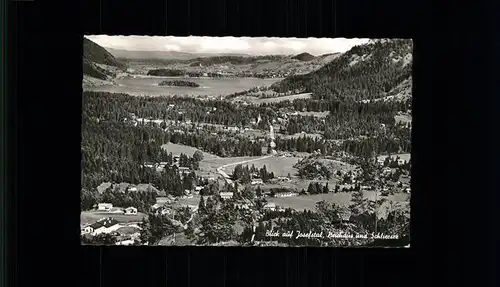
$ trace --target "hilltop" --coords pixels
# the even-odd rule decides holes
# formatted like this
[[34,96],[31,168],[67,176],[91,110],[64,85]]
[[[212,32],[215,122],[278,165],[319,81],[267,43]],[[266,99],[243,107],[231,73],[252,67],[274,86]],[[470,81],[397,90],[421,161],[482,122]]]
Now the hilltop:
[[284,92],[291,91],[312,93],[315,99],[339,99],[362,100],[382,98],[403,82],[411,77],[412,69],[412,39],[393,39],[382,41],[372,41],[366,44],[354,47],[317,70],[303,75],[297,75],[289,77],[273,85],[273,90],[277,92]]
[[308,53],[302,53],[292,57],[292,59],[295,59],[301,61],[310,61],[316,58],[312,55]]
[[84,37],[83,42],[83,72],[84,76],[90,77],[98,79],[105,81],[109,80],[115,76],[118,71],[123,71],[127,67],[125,63],[118,60],[104,48]]

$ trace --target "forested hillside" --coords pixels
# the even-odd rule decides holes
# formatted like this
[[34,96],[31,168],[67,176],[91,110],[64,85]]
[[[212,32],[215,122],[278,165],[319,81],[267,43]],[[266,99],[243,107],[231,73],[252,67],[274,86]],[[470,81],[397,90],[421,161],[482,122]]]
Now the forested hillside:
[[385,97],[387,93],[412,75],[412,53],[413,45],[411,39],[395,39],[397,40],[373,41],[363,45],[356,46],[336,59],[316,71],[303,75],[290,76],[284,80],[273,85],[273,89],[278,92],[294,91],[299,92],[311,92],[314,99],[365,100]]
[[114,73],[99,66],[98,64],[103,65],[110,66],[122,70],[126,68],[126,65],[122,62],[118,60],[102,47],[95,43],[84,37],[83,40],[83,53],[82,57],[83,65],[83,74],[91,77],[96,78],[103,80],[107,80],[110,76],[114,76]]

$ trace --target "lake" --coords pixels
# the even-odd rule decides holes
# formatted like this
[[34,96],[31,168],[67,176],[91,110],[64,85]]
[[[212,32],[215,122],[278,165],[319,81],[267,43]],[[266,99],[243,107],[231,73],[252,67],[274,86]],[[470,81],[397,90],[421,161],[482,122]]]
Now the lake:
[[[158,77],[138,75],[137,76],[120,78],[115,80],[116,85],[107,85],[89,88],[85,88],[85,90],[94,91],[99,91],[115,93],[124,93],[136,95],[148,95],[152,96],[171,95],[192,95],[223,96],[253,88],[259,86],[268,86],[282,79],[279,78],[270,79],[248,78],[194,78],[172,77]],[[184,80],[196,83],[201,86],[196,88],[190,87],[179,87],[157,86],[163,80]]]

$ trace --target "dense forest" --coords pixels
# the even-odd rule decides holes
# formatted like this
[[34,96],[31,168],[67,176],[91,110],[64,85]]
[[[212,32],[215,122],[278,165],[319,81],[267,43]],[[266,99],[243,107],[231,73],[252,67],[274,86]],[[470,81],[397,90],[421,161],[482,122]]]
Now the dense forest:
[[373,99],[383,97],[386,93],[411,76],[412,72],[412,61],[407,58],[412,54],[413,45],[411,39],[396,39],[398,40],[379,41],[354,47],[334,61],[327,64],[318,70],[304,75],[298,75],[289,77],[284,80],[273,85],[273,89],[278,92],[292,91],[311,92],[315,99],[334,99],[343,100],[352,99],[357,101],[367,99]]
[[162,86],[170,86],[187,87],[200,87],[198,84],[193,82],[177,80],[171,81],[166,80],[161,82],[157,85]]

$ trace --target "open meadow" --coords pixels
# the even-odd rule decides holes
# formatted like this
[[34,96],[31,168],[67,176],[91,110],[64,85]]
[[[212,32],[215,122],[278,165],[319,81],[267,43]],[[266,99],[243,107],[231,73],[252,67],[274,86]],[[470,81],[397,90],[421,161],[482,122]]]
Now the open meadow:
[[128,215],[112,213],[107,212],[89,211],[82,211],[80,217],[81,224],[91,224],[97,221],[102,218],[109,217],[116,219],[119,223],[140,222],[146,215],[143,213],[138,212],[136,215]]
[[191,157],[196,151],[199,151],[203,153],[204,160],[205,159],[216,159],[221,158],[217,156],[209,153],[204,152],[196,148],[185,145],[170,143],[169,143],[161,146],[161,147],[169,153],[171,153],[175,156],[177,156],[181,154],[182,153],[187,155]]
[[[333,193],[325,194],[309,195],[289,197],[273,198],[267,198],[268,202],[274,203],[278,206],[286,208],[291,208],[298,211],[307,210],[315,210],[316,203],[322,201],[322,200],[344,206],[348,206],[351,202],[352,197],[350,193],[341,192],[343,193]],[[402,203],[409,202],[409,194],[396,194],[388,196],[389,201],[397,204]],[[374,191],[364,191],[364,197],[370,200],[375,200],[376,197]],[[383,198],[380,195],[379,198]]]
[[[275,176],[286,176],[289,174],[293,177],[297,174],[297,169],[293,167],[298,161],[303,158],[291,157],[272,157],[250,162],[246,164],[241,164],[244,166],[248,164],[249,168],[253,165],[259,169],[265,165],[268,172],[273,172]],[[228,174],[232,174],[233,170],[234,170],[235,166],[228,166],[225,170]]]

